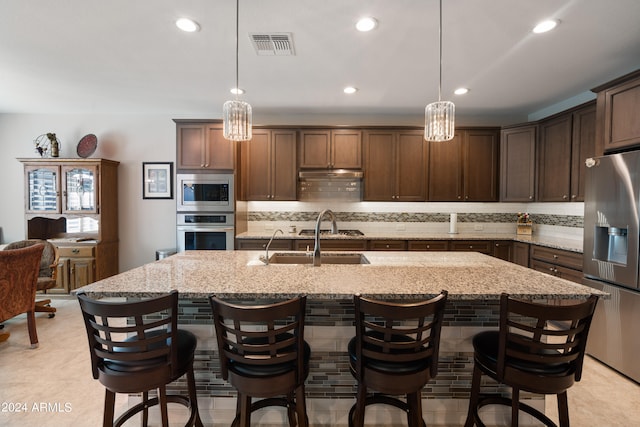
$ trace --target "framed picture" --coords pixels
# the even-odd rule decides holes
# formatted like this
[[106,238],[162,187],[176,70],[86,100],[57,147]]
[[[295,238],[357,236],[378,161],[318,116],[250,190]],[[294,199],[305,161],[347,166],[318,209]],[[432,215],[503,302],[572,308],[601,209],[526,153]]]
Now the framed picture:
[[173,162],[143,162],[143,199],[173,199]]

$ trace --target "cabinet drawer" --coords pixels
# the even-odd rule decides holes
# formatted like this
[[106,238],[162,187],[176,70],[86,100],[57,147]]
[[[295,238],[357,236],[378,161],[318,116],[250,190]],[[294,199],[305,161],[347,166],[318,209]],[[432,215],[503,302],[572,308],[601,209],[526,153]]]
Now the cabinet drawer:
[[472,251],[479,252],[487,254],[491,254],[492,250],[491,241],[482,241],[484,240],[473,241],[453,240],[450,244],[450,251]]
[[583,275],[581,271],[569,268],[538,260],[533,259],[531,262],[531,268],[538,271],[553,275],[560,278],[572,281],[578,283],[582,283]]
[[[265,249],[270,239],[236,239],[236,250],[261,250]],[[277,250],[292,250],[292,241],[284,239],[274,239],[271,244],[269,248]]]
[[58,247],[59,255],[61,257],[69,257],[73,258],[82,257],[94,257],[95,253],[95,246],[79,246],[75,247],[71,246],[69,247]]
[[369,250],[376,251],[407,251],[407,242],[403,240],[371,240],[369,243]]
[[534,259],[543,261],[581,271],[583,267],[583,254],[578,253],[533,245],[531,247],[531,258]]
[[[367,250],[367,240],[355,239],[321,239],[320,246],[322,251],[341,250],[358,250],[363,251]],[[294,249],[298,250],[307,251],[305,250],[313,251],[315,244],[313,240],[296,240]]]
[[449,249],[448,241],[444,240],[426,241],[414,241],[410,240],[407,245],[409,251],[448,251]]

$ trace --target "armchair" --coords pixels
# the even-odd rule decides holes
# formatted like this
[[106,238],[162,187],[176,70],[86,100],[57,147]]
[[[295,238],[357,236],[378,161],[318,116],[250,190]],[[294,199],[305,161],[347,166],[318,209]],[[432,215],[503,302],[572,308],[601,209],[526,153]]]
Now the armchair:
[[36,348],[38,344],[35,319],[35,297],[39,267],[44,248],[43,244],[38,244],[20,249],[0,251],[0,322],[4,321],[23,313],[27,314],[28,329],[32,348]]

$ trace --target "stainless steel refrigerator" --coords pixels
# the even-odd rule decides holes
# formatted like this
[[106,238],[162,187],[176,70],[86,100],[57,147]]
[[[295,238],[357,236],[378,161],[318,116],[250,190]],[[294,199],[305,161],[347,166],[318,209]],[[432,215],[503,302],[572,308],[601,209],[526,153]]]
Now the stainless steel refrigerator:
[[586,166],[584,233],[584,284],[611,293],[611,299],[599,301],[591,328],[587,349],[589,354],[634,380],[640,383],[640,364],[637,359],[640,354],[640,312],[639,253],[640,151],[636,151],[587,159]]

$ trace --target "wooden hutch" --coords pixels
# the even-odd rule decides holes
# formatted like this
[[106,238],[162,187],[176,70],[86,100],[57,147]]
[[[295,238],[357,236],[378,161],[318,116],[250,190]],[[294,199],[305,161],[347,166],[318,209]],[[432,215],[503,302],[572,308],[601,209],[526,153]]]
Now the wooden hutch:
[[46,239],[55,244],[59,249],[60,261],[58,265],[57,286],[49,291],[55,293],[67,293],[82,286],[118,273],[118,223],[117,170],[119,162],[104,159],[20,158],[24,166],[25,198],[25,222],[27,238]]

